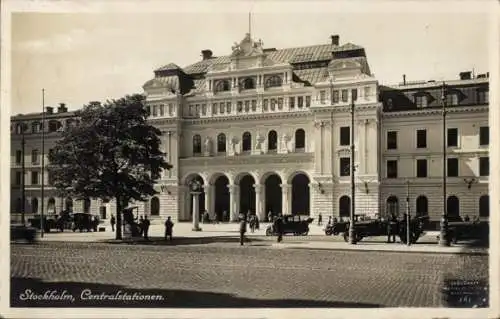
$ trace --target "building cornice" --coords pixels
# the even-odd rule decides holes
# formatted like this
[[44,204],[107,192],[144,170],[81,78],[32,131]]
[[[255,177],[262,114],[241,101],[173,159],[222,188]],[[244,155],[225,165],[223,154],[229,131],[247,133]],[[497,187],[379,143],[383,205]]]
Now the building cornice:
[[243,114],[227,116],[222,117],[222,116],[202,118],[192,119],[181,119],[184,124],[192,125],[207,124],[225,122],[241,121],[264,120],[277,119],[306,118],[313,115],[309,110],[305,111],[294,112],[290,112],[270,113],[272,112],[253,114]]
[[305,163],[312,162],[314,158],[314,153],[288,153],[286,154],[272,154],[250,155],[223,156],[203,157],[193,157],[181,159],[179,160],[181,167],[193,167],[191,166],[209,167],[217,165],[221,166],[242,165],[246,165],[251,164],[255,165],[260,164],[274,164]]
[[[382,112],[384,118],[414,117],[415,116],[433,116],[438,115],[442,116],[442,108],[430,108],[428,109],[410,110],[402,111]],[[446,108],[446,113],[449,114],[472,113],[477,113],[488,112],[489,109],[488,106],[455,106]]]

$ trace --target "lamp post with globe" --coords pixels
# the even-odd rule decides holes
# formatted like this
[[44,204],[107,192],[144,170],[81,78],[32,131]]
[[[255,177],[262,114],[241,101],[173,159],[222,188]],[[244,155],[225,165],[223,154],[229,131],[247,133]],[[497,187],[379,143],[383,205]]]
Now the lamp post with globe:
[[193,180],[188,184],[190,192],[192,196],[192,206],[193,222],[193,226],[192,231],[199,231],[203,230],[199,227],[199,197],[202,192],[202,184],[197,180]]

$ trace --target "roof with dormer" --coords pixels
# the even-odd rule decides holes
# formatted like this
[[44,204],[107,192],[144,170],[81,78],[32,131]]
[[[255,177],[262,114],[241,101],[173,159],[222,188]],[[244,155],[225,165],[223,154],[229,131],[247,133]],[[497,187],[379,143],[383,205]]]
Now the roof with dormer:
[[155,70],[155,71],[159,71],[174,70],[182,70],[182,68],[177,65],[173,63],[169,63],[169,64],[163,66]]

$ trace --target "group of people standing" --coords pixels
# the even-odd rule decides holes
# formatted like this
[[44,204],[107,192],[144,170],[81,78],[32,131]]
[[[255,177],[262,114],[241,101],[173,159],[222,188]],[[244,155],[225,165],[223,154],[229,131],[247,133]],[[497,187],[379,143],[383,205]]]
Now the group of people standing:
[[[140,216],[138,224],[137,224],[139,227],[138,232],[139,230],[139,236],[143,236],[145,240],[149,240],[149,230],[151,223],[147,216]],[[174,224],[172,221],[170,216],[168,216],[164,224],[165,228],[165,237],[164,235],[165,240],[167,240],[171,241],[172,239],[173,228]],[[114,215],[111,215],[110,222],[112,231],[114,232],[115,231],[116,219]],[[124,218],[124,225],[126,221]]]

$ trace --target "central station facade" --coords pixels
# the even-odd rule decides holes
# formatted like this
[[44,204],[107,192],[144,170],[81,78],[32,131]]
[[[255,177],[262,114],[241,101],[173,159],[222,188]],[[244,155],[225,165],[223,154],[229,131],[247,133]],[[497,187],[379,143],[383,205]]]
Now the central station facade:
[[350,148],[351,102],[355,99],[355,131],[357,187],[357,213],[375,214],[379,211],[378,170],[379,137],[378,130],[381,105],[378,101],[378,84],[370,71],[364,49],[354,44],[339,45],[339,36],[332,36],[328,44],[278,50],[264,48],[262,41],[255,41],[247,33],[244,38],[233,46],[231,56],[214,57],[209,49],[202,51],[203,60],[184,68],[171,63],[155,71],[155,77],[143,86],[151,116],[151,122],[163,131],[163,145],[173,169],[165,173],[158,187],[160,192],[157,200],[168,215],[175,211],[179,220],[190,220],[192,215],[192,202],[188,186],[191,180],[198,179],[203,185],[204,191],[200,198],[200,211],[214,212],[219,220],[226,216],[235,221],[239,212],[254,211],[263,221],[269,212],[286,214],[317,215],[320,211],[324,215],[334,214],[347,217],[350,210]]

